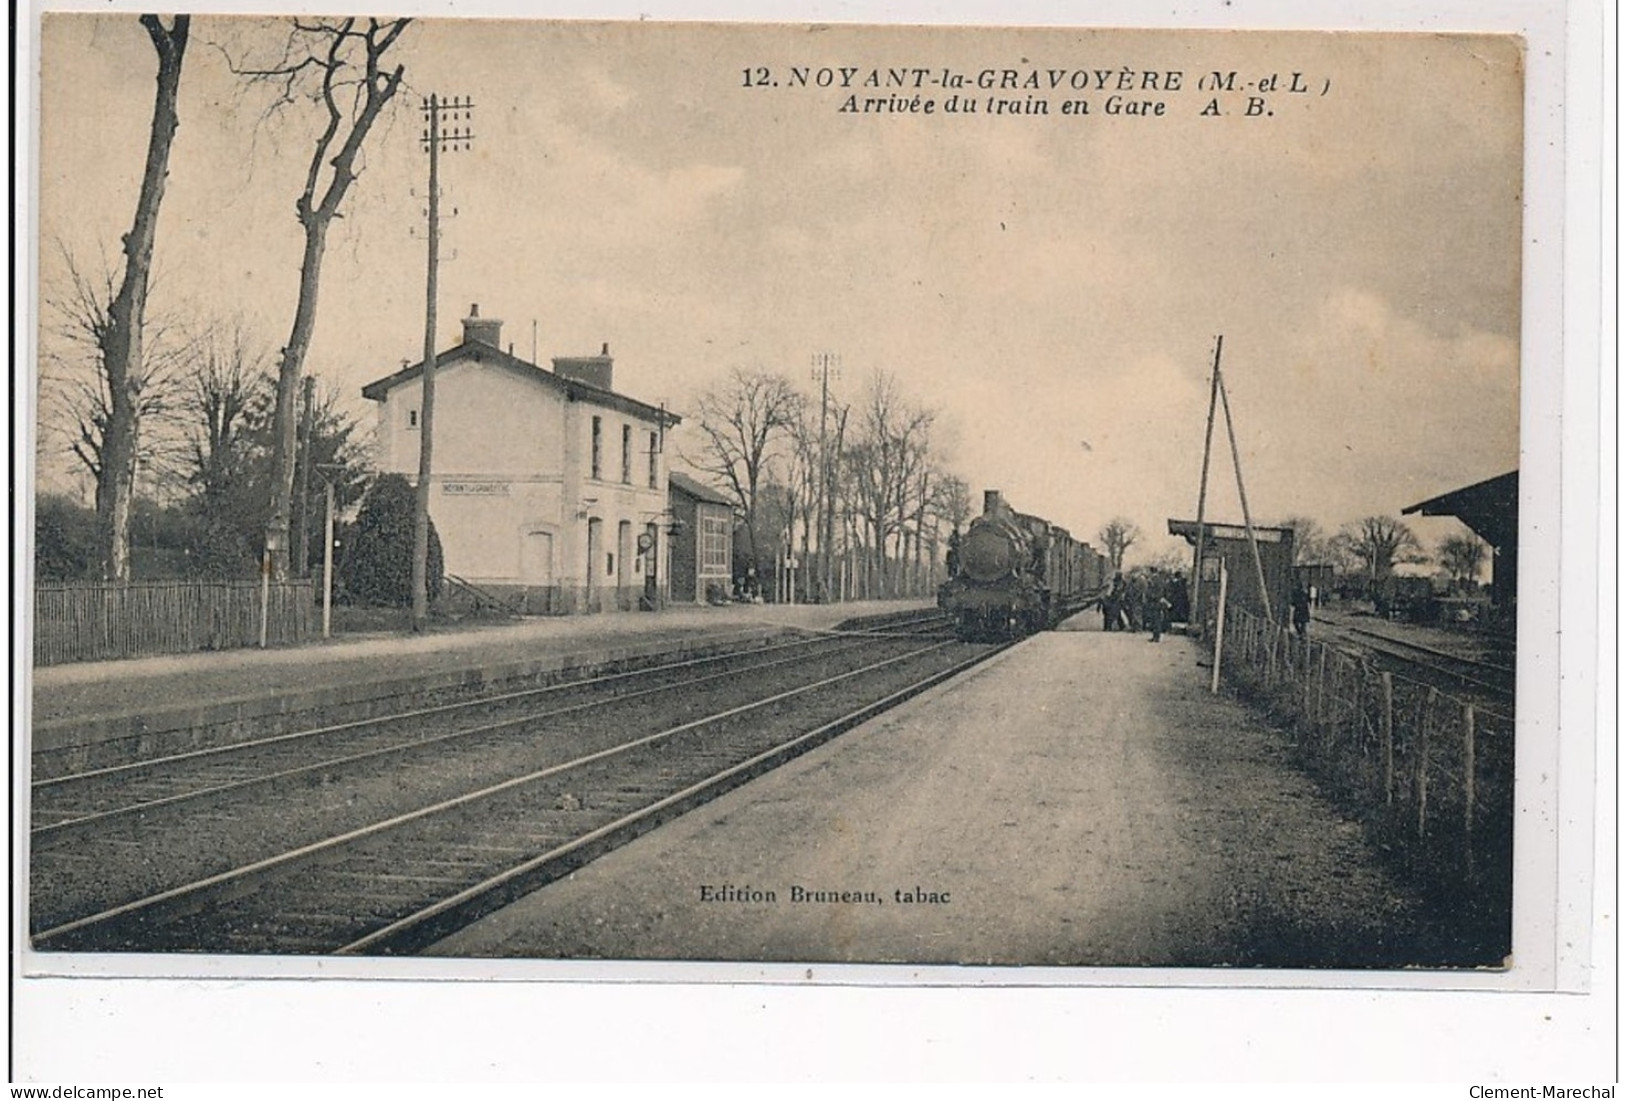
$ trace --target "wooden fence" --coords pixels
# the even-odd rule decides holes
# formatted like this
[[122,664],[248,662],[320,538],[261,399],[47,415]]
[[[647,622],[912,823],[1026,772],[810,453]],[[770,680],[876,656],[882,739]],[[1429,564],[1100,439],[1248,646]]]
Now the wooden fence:
[[[41,665],[257,646],[260,640],[262,591],[260,581],[190,581],[132,582],[124,585],[94,582],[36,585],[34,604],[34,664]],[[301,580],[270,584],[267,629],[267,645],[291,645],[314,637],[320,633],[320,615],[311,581]]]
[[1382,845],[1403,856],[1412,869],[1437,887],[1473,892],[1490,911],[1510,902],[1510,870],[1513,811],[1514,725],[1511,704],[1502,709],[1464,700],[1395,673],[1373,669],[1366,657],[1294,634],[1249,612],[1232,610],[1227,618],[1222,668],[1225,679],[1244,696],[1264,706],[1294,734],[1302,760],[1323,786],[1358,811],[1375,830]]

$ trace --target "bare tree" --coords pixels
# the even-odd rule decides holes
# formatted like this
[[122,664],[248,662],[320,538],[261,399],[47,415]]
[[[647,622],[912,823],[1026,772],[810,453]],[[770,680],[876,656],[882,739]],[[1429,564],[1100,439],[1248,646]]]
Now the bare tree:
[[1141,538],[1142,532],[1134,523],[1123,517],[1115,517],[1098,531],[1097,538],[1105,550],[1114,572],[1121,570],[1126,551]]
[[1440,563],[1451,576],[1454,582],[1459,586],[1476,579],[1478,570],[1486,555],[1488,546],[1471,533],[1448,536],[1441,540],[1436,550]]
[[1369,516],[1353,524],[1345,525],[1343,531],[1354,554],[1359,557],[1372,583],[1390,576],[1396,563],[1425,561],[1420,542],[1405,523],[1388,516]]
[[200,339],[192,367],[183,379],[179,410],[185,417],[184,431],[187,439],[189,479],[207,507],[223,499],[244,476],[256,408],[269,404],[271,381],[268,355],[254,348],[251,339],[239,323],[228,330],[211,330]]
[[302,189],[296,201],[296,214],[304,235],[299,292],[290,335],[279,360],[274,418],[271,505],[265,543],[276,578],[288,576],[291,508],[294,485],[300,376],[315,326],[320,278],[328,231],[360,169],[358,160],[368,135],[400,87],[405,66],[386,69],[386,55],[412,20],[408,19],[294,19],[279,59],[268,65],[235,67],[238,73],[276,90],[272,111],[305,99],[316,102],[326,121],[314,144]]
[[157,15],[146,14],[139,18],[157,54],[156,94],[143,173],[131,229],[122,239],[123,275],[115,291],[110,277],[100,287],[69,265],[73,286],[66,310],[68,323],[93,342],[99,360],[93,383],[85,382],[78,393],[79,429],[73,450],[95,476],[99,559],[104,579],[122,581],[129,577],[130,524],[142,413],[151,411],[156,391],[143,339],[158,216],[165,190],[169,154],[178,125],[177,100],[182,66],[190,28],[190,16],[177,14],[167,28]]
[[965,480],[953,475],[943,475],[937,479],[933,494],[933,512],[950,525],[951,529],[957,531],[965,527],[971,518],[973,508],[968,485]]
[[896,580],[888,569],[889,550],[895,538],[899,561],[907,555],[910,519],[917,518],[922,487],[928,493],[930,480],[923,477],[930,464],[930,428],[935,419],[935,411],[910,404],[891,375],[881,371],[873,377],[860,407],[855,441],[847,448],[845,465],[851,488],[850,504],[865,529],[879,588],[885,592]]
[[799,415],[801,399],[784,377],[765,371],[735,368],[721,387],[703,393],[698,401],[699,425],[703,438],[700,454],[689,461],[728,486],[744,516],[753,565],[759,563],[758,528],[759,492],[769,474],[779,443],[788,436]]
[[1294,536],[1293,547],[1293,565],[1320,564],[1328,560],[1327,537],[1318,522],[1306,516],[1290,516],[1281,521],[1278,526],[1291,530]]

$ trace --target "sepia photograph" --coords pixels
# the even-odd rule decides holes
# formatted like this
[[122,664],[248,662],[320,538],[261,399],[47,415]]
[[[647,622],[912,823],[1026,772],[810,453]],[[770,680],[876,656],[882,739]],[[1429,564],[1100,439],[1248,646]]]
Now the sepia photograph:
[[487,954],[568,958],[1287,967],[1502,966],[1509,956],[1517,536],[1522,45],[1514,37],[1152,33],[99,16],[51,14],[43,24],[30,933],[36,951]]
[[14,382],[31,468],[19,514],[26,725],[13,737],[22,975],[134,976],[580,977],[588,965],[634,980],[676,963],[860,983],[1290,982],[1507,983],[1555,950],[1514,936],[1519,906],[1553,907],[1514,853],[1553,850],[1552,828],[1519,816],[1520,762],[1557,755],[1554,725],[1521,719],[1526,692],[1555,708],[1556,657],[1519,606],[1519,582],[1547,594],[1553,542],[1530,534],[1528,502],[1554,484],[1550,459],[1519,487],[1532,433],[1549,444],[1562,365],[1526,333],[1526,37],[1500,31],[1203,29],[140,13],[124,9],[39,15],[29,372]]

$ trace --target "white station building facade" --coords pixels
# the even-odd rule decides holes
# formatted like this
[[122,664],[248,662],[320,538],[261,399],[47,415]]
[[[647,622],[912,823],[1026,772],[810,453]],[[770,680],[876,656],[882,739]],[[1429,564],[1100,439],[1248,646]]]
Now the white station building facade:
[[[430,515],[441,540],[446,574],[531,613],[563,614],[661,606],[666,600],[668,493],[663,437],[679,417],[613,391],[613,362],[607,343],[597,356],[553,358],[551,371],[501,350],[501,321],[480,317],[477,304],[463,322],[463,341],[436,357]],[[423,364],[417,363],[365,386],[363,395],[379,404],[378,461],[382,471],[399,473],[415,484],[419,460]]]

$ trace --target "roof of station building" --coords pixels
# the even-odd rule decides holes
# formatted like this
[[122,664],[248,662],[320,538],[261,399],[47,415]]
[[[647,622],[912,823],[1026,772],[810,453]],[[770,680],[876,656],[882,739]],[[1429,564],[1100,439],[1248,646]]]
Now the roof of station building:
[[[467,340],[436,356],[437,368],[463,360],[488,363],[562,392],[570,401],[587,401],[656,422],[675,425],[682,421],[679,415],[627,396],[579,380],[564,377],[508,353],[493,345],[477,340]],[[363,397],[381,402],[393,388],[418,378],[423,372],[423,362],[419,361],[362,387]],[[555,362],[571,363],[595,361],[605,357],[563,357]]]
[[723,493],[679,471],[669,472],[669,482],[671,487],[702,502],[732,507],[733,501]]

